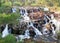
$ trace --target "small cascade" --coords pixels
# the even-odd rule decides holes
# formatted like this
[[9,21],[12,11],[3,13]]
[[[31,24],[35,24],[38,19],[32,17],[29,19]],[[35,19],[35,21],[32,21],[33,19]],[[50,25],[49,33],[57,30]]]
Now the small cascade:
[[25,14],[23,14],[27,16],[28,14],[26,8],[25,10]]
[[16,12],[16,8],[12,8],[12,12],[15,13]]
[[49,9],[48,8],[44,8],[44,11],[49,11]]
[[29,25],[33,27],[36,34],[37,35],[42,35],[42,34],[38,29],[33,26],[33,23],[32,23]]
[[21,9],[20,10],[20,14],[23,15],[24,15],[24,12],[23,11],[25,10]]
[[8,30],[8,24],[6,24],[6,26],[2,33],[2,38],[6,37],[9,33]]
[[55,34],[60,31],[60,22],[54,18],[54,19],[51,20],[52,24],[54,24],[56,28],[55,31],[53,26],[52,29],[53,35],[57,35]]
[[25,22],[29,22],[30,20],[30,18],[29,17],[25,15],[24,18],[24,19]]
[[54,27],[52,27],[53,36],[57,35],[56,34],[55,29],[54,31]]
[[54,15],[53,14],[50,15],[52,20],[53,18],[54,20]]
[[43,27],[43,34],[46,35],[49,33],[49,32],[46,27]]
[[60,32],[60,21],[57,21],[56,24],[56,30],[54,31],[58,32],[56,31]]

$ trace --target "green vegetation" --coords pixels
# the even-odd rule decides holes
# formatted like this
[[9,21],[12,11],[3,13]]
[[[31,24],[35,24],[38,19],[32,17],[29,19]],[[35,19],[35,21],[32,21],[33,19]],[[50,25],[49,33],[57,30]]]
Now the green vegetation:
[[13,35],[9,35],[4,38],[1,38],[0,41],[0,43],[16,43],[16,39]]
[[1,6],[0,9],[0,13],[11,13],[11,7],[9,6]]
[[[44,6],[48,7],[51,8],[49,7],[57,8],[56,12],[57,11],[59,11],[60,9],[60,0],[29,0],[31,1],[27,0],[0,0],[0,25],[3,24],[10,24],[10,23],[14,24],[18,24],[19,23],[18,19],[20,18],[20,14],[17,12],[19,12],[18,9],[16,13],[12,13],[11,10],[12,6],[42,6],[40,7]],[[13,34],[12,36],[11,34],[4,38],[1,37],[1,33],[0,36],[0,43],[16,43],[16,39]],[[58,39],[60,39],[60,32],[57,33]],[[20,41],[19,41],[18,43],[24,43]],[[35,42],[30,42],[33,43]]]
[[60,41],[60,31],[58,32],[57,33],[57,37]]
[[[60,8],[60,0],[0,0],[0,6],[2,6],[2,8],[0,8],[1,9],[4,11],[3,9],[5,9],[5,8],[3,8],[4,6],[9,6],[9,8],[6,9],[10,9],[12,6],[41,6],[42,7],[42,6],[45,6],[50,8],[50,7],[57,8],[58,11],[60,11],[59,7]],[[3,9],[2,9],[3,8]],[[1,11],[0,12],[1,12]]]
[[37,5],[41,5],[54,6],[60,6],[60,0],[0,0],[0,6],[4,5],[7,6],[20,5],[18,6],[30,5],[36,4]]
[[[0,37],[0,43],[25,43],[24,42],[24,40],[20,41],[17,42],[15,36],[11,34],[9,35],[4,38]],[[28,42],[30,43],[34,43],[34,41],[30,41],[28,40]],[[25,41],[26,43],[27,41],[27,40]]]
[[8,23],[14,23],[14,24],[18,23],[18,20],[17,19],[21,16],[19,14],[15,13],[8,14],[2,13],[4,14],[0,14],[0,24],[8,24],[6,23],[10,24]]

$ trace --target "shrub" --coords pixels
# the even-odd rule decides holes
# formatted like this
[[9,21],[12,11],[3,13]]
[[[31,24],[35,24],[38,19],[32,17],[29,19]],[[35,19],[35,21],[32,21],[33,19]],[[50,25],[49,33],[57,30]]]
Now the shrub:
[[1,6],[12,6],[12,3],[10,2],[6,2],[1,4],[3,5]]
[[11,13],[11,7],[7,6],[1,6],[0,9],[0,13]]
[[3,24],[12,23],[16,24],[18,21],[17,20],[20,16],[20,15],[15,13],[7,14],[3,13],[5,14],[0,14],[0,24]]
[[16,38],[12,35],[8,35],[8,36],[4,38],[4,42],[9,43],[16,43]]
[[9,36],[4,37],[6,38],[0,39],[0,43],[16,43],[16,38],[12,35],[7,35]]

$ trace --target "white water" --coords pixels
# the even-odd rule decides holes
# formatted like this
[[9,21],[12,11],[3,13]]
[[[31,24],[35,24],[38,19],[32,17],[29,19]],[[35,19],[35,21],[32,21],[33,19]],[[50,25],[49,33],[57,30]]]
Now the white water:
[[[37,35],[42,35],[42,34],[38,29],[33,26],[33,24],[30,19],[29,16],[26,15],[27,12],[28,15],[27,10],[26,13],[24,15],[24,17],[23,17],[25,22],[30,22],[30,26],[29,24],[28,27],[32,26],[33,27],[36,34]],[[29,37],[29,31],[28,28],[25,32],[25,36]]]
[[60,31],[60,21],[59,21],[54,18],[54,19],[51,20],[56,27],[56,30],[53,29],[52,32],[53,30],[53,34],[55,34]]
[[[32,26],[33,27],[36,34],[37,35],[42,35],[42,34],[38,29],[33,26],[33,24],[30,19],[27,15],[22,15],[25,17],[23,17],[25,22],[28,22],[26,23],[30,22],[30,24],[28,24],[28,27]],[[25,32],[25,35],[19,35],[19,36],[21,40],[26,38],[29,39],[30,38],[29,34],[29,30],[28,28]]]
[[23,14],[27,16],[28,14],[26,8],[25,10],[25,14]]
[[59,32],[60,30],[60,21],[57,21],[56,24],[56,30],[54,31]]
[[6,37],[9,33],[8,30],[8,24],[6,24],[6,26],[2,33],[2,38]]
[[52,27],[53,36],[57,35],[56,34],[55,29],[54,31],[54,27]]
[[44,8],[44,11],[49,11],[49,9],[48,8]]
[[[34,28],[34,31],[35,31],[36,35],[43,35],[43,34],[48,34],[50,32],[46,28],[43,29],[43,34],[38,29],[33,26],[33,24],[30,19],[29,16],[27,16],[28,14],[27,11],[24,13],[24,15],[22,15],[23,13],[22,11],[20,11],[20,14],[23,16],[24,20],[23,20],[24,22],[31,22],[31,24],[30,25],[28,25],[28,27],[32,26]],[[29,30],[28,29],[25,31],[25,35],[19,35],[18,38],[20,38],[20,41],[21,41],[26,38],[28,39],[31,37],[29,36]],[[51,19],[47,15],[46,17],[50,20],[52,19],[52,21],[55,25],[57,25],[57,27],[58,29],[55,30],[59,30],[59,27],[60,25],[58,25],[59,23],[56,22],[56,20],[55,19],[53,19],[54,17],[53,15],[51,15]],[[53,28],[52,31],[53,31],[53,35],[55,35],[56,34],[56,32],[53,27],[52,27]],[[49,9],[46,8],[43,10],[48,11]],[[48,31],[48,33],[45,32]],[[56,24],[56,23],[58,23]],[[46,22],[47,23],[47,22]]]
[[42,34],[38,29],[33,26],[33,23],[32,23],[28,26],[32,26],[33,27],[36,34],[37,35],[42,35]]
[[12,12],[15,13],[16,12],[16,8],[12,8]]
[[21,9],[20,12],[21,16],[23,13]]
[[[43,27],[43,31],[42,29],[44,35],[47,35],[49,32],[46,27]],[[47,31],[47,32],[46,33],[46,31]]]
[[54,15],[53,14],[50,15],[52,20],[53,18],[54,20]]
[[25,15],[24,18],[25,23],[26,22],[30,22],[30,18],[29,17]]

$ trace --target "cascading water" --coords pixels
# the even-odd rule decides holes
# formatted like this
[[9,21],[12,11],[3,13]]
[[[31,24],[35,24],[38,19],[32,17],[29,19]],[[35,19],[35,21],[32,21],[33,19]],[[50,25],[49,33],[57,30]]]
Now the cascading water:
[[[27,22],[28,24],[27,26],[29,28],[30,26],[32,26],[35,33],[36,33],[36,36],[38,36],[39,35],[40,36],[40,35],[44,35],[38,29],[33,26],[33,24],[29,16],[27,16],[28,13],[27,12],[25,8],[25,13],[23,14],[23,12],[21,11],[20,12],[24,20],[21,21]],[[20,38],[21,40],[26,38],[29,39],[31,37],[29,36],[29,29],[25,30],[25,35],[20,35],[17,37]],[[46,20],[46,25],[48,23],[46,19],[47,17],[50,21],[52,21],[51,19],[53,19],[54,18],[53,15],[51,15],[52,18],[50,19],[47,15],[44,16],[46,17],[45,20]],[[46,28],[43,29],[44,34],[47,34],[47,33],[45,33],[46,30],[48,31]],[[54,29],[52,29],[53,33],[55,35],[55,32]],[[54,22],[55,20],[53,20],[54,23],[56,23]],[[33,11],[32,12],[33,12]],[[23,14],[23,15],[22,14]]]
[[53,36],[57,35],[56,34],[55,29],[54,31],[54,27],[52,27]]
[[56,30],[54,31],[58,32],[56,31],[60,32],[60,21],[57,21],[56,24]]
[[[42,34],[38,29],[33,26],[33,24],[30,19],[29,16],[25,15],[24,16],[24,20],[30,22],[30,25],[29,23],[28,27],[31,26],[33,27],[36,34],[37,35],[42,35]],[[25,34],[27,34],[26,32]],[[25,11],[26,11],[26,10],[25,9]]]
[[29,22],[30,20],[30,18],[29,17],[25,15],[24,18],[24,19],[25,22]]
[[55,31],[53,27],[52,26],[53,30],[52,28],[53,35],[56,35],[57,32],[60,31],[60,21],[59,21],[54,18],[54,19],[51,20],[52,24],[54,24],[56,27]]
[[46,27],[45,28],[44,26],[42,31],[44,35],[47,35],[49,32]]
[[36,34],[37,35],[42,35],[42,34],[38,29],[33,26],[33,23],[32,23],[28,26],[32,26],[33,27]]
[[26,8],[25,10],[25,14],[23,14],[27,16],[28,14]]
[[[25,22],[29,23],[31,23],[26,26],[28,27],[32,26],[33,27],[36,34],[37,35],[42,35],[42,34],[38,29],[33,26],[33,24],[30,19],[29,16],[26,15],[25,16],[26,12],[23,16]],[[29,34],[29,30],[28,29],[25,31],[25,35],[19,35],[19,36],[21,40],[26,38],[29,39],[30,38]]]
[[16,8],[12,8],[12,12],[15,13],[16,12]]
[[[26,12],[22,15],[23,11],[22,13],[22,9],[20,12],[22,16],[24,20],[20,20],[23,22],[25,22],[29,23],[30,22],[30,18],[26,15],[28,14],[26,10],[25,9]],[[17,36],[20,38],[20,41],[26,38],[29,39],[30,38],[28,32],[30,30],[26,30],[25,33],[25,35],[21,35]],[[17,39],[18,39],[18,38],[17,37]]]
[[2,38],[6,37],[9,33],[8,30],[8,24],[6,24],[6,26],[2,33]]

